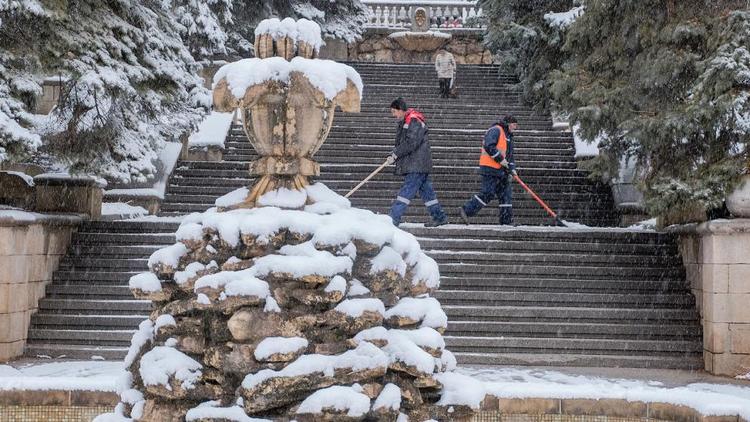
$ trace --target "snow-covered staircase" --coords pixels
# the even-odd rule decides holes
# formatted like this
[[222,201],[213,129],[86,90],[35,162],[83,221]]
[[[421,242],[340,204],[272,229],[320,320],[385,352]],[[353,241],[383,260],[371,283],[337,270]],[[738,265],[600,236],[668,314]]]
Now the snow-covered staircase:
[[[510,364],[702,368],[700,325],[674,239],[668,235],[615,229],[579,230],[541,227],[552,222],[531,198],[514,186],[516,223],[539,228],[497,228],[497,208],[490,207],[472,221],[478,225],[430,229],[406,226],[440,264],[443,288],[437,294],[450,318],[446,340],[461,362],[473,364]],[[501,114],[514,113],[522,124],[516,138],[516,158],[521,176],[566,219],[592,226],[615,226],[617,219],[608,187],[588,181],[586,172],[576,169],[571,134],[552,130],[550,116],[537,114],[522,104],[512,77],[498,75],[497,66],[459,66],[460,99],[439,100],[433,71],[430,65],[393,65],[354,63],[366,83],[361,114],[337,114],[330,136],[316,157],[322,166],[321,181],[343,194],[382,162],[392,145],[395,125],[387,110],[391,100],[400,95],[427,115],[435,165],[434,179],[439,198],[455,223],[459,206],[479,187],[476,165],[482,133]],[[123,356],[133,329],[149,313],[149,303],[133,300],[127,288],[128,277],[145,269],[147,257],[160,246],[172,243],[177,222],[87,222],[74,237],[73,248],[60,267],[32,323],[27,354],[89,358],[94,355],[117,359]],[[173,174],[161,215],[176,216],[209,208],[216,197],[249,183],[248,162],[257,158],[240,127],[232,127],[222,162],[181,162]],[[400,184],[400,178],[388,172],[377,177],[352,197],[353,205],[386,213]],[[415,200],[405,218],[409,222],[427,222],[425,209]]]

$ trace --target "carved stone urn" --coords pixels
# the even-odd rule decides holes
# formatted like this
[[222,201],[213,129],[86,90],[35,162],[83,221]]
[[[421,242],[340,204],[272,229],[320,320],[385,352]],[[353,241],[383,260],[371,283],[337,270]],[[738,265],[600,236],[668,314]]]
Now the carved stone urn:
[[315,59],[322,42],[319,25],[303,18],[298,21],[288,18],[282,21],[271,19],[262,22],[255,31],[255,50],[258,57],[228,64],[219,69],[214,78],[213,98],[215,110],[229,112],[239,108],[245,132],[260,158],[250,164],[250,174],[259,178],[251,189],[249,195],[239,208],[252,208],[263,193],[282,188],[297,190],[302,189],[309,184],[309,177],[319,175],[319,167],[313,157],[328,136],[337,105],[345,112],[359,112],[362,89],[361,79],[355,70],[346,65],[327,60]]

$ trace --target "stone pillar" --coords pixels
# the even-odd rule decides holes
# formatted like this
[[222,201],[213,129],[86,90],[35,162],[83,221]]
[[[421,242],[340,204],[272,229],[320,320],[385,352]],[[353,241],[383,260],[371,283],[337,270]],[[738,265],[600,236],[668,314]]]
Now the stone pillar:
[[65,253],[70,241],[72,233],[80,222],[81,218],[66,216],[53,217],[29,213],[27,218],[8,217],[0,215],[0,291],[0,362],[4,362],[21,355],[25,345],[31,316],[37,309],[39,299],[44,298],[46,285],[51,281],[52,275]]
[[704,223],[683,226],[675,230],[681,234],[680,247],[692,291],[695,295],[703,327],[705,370],[716,375],[734,376],[750,372],[750,219],[736,219],[734,220],[716,220]]
[[56,212],[86,214],[93,219],[100,217],[103,193],[102,189],[107,185],[90,177],[75,177],[67,175],[51,174],[42,174],[33,178],[36,186],[35,210],[39,212]]

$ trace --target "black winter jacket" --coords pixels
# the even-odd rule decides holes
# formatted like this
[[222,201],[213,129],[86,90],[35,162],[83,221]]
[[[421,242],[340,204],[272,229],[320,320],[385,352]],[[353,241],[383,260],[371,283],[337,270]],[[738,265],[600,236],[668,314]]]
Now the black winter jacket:
[[399,122],[396,133],[395,146],[393,152],[396,156],[395,167],[395,174],[402,175],[409,173],[430,173],[432,168],[431,152],[428,134],[428,128],[425,122],[422,114],[410,108],[406,113],[404,120]]

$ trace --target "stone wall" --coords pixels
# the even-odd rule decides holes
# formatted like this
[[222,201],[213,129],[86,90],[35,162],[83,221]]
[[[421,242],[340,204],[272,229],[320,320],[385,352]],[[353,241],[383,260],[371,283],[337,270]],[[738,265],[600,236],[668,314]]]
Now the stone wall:
[[750,219],[737,219],[735,220],[716,220],[700,224],[687,225],[674,230],[680,234],[680,248],[687,271],[687,277],[696,300],[703,328],[705,369],[712,374],[734,376],[750,372]]
[[[422,52],[418,51],[410,51],[403,48],[395,41],[387,36],[390,34],[371,30],[366,33],[360,41],[349,45],[346,58],[337,58],[354,61],[393,63],[415,63],[434,62],[437,51]],[[455,31],[451,39],[442,47],[453,54],[457,63],[462,64],[493,64],[493,54],[482,45],[482,37],[480,33],[472,32],[461,32]]]
[[39,299],[44,297],[46,285],[51,281],[52,275],[70,242],[71,235],[82,219],[71,216],[47,216],[25,213],[35,218],[21,219],[0,216],[0,361],[7,361],[22,354],[25,345],[31,315],[36,311]]

